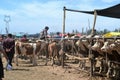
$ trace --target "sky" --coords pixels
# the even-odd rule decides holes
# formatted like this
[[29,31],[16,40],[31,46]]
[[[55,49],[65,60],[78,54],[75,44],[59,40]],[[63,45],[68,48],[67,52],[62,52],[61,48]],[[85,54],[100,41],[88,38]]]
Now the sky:
[[[22,32],[26,33],[31,34],[39,33],[45,26],[49,26],[49,33],[52,32],[62,32],[63,20],[63,8],[64,6],[68,9],[80,10],[89,11],[96,9],[103,9],[120,3],[120,0],[0,0],[0,34],[6,33],[6,29],[5,31],[6,26],[9,26],[9,32],[12,33],[16,34],[17,33]],[[84,33],[88,28],[92,28],[94,19],[94,16],[89,14],[74,12],[67,11],[66,14],[65,32],[71,32],[74,30],[78,30],[76,31],[82,32],[82,28],[83,29]],[[97,19],[95,29],[100,30],[102,30],[107,29],[112,31],[112,30],[120,28],[120,21],[119,19],[111,18],[107,17],[97,16]]]

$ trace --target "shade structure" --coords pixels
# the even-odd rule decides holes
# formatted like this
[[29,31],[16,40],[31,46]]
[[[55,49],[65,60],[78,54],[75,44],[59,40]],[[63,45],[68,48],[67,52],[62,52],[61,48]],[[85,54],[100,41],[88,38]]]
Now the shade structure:
[[[120,18],[120,4],[118,4],[104,9],[95,9],[95,10],[97,13],[97,15],[109,17],[114,18]],[[82,11],[69,9],[65,9],[68,11],[81,12],[82,13],[93,14],[94,16],[94,11]]]

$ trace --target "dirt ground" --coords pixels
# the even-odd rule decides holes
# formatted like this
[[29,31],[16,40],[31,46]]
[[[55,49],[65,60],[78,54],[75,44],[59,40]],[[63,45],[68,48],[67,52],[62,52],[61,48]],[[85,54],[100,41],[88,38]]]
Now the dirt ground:
[[[38,64],[37,66],[33,66],[31,63],[30,64],[28,60],[19,60],[19,66],[16,66],[13,62],[13,70],[8,71],[4,70],[5,76],[6,77],[2,80],[90,80],[89,74],[85,72],[81,71],[76,68],[72,67],[68,66],[70,67],[66,66],[65,68],[60,67],[62,66],[56,66],[58,65],[51,66],[51,65],[50,61],[47,66],[44,65],[45,61],[44,60],[40,60],[37,62]],[[4,59],[3,60],[4,68],[6,64],[6,63]],[[94,79],[97,80],[99,79]],[[103,78],[102,80],[104,80]]]

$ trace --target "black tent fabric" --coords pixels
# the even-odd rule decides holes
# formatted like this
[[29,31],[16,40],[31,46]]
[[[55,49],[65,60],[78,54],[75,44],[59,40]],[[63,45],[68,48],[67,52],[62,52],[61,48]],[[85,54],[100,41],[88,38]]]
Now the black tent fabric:
[[[107,8],[99,10],[96,9],[95,11],[97,12],[97,15],[109,17],[116,18],[120,18],[120,4],[117,4],[117,5]],[[81,11],[69,9],[65,9],[69,11],[79,12],[91,14],[94,14],[94,11]]]

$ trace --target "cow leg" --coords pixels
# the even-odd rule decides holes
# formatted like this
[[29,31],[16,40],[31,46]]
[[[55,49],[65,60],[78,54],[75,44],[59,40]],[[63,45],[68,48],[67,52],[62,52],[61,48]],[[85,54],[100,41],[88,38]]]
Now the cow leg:
[[60,51],[57,51],[57,55],[58,65],[61,65],[60,57],[59,52]]
[[99,73],[101,73],[105,67],[104,65],[104,61],[102,60],[100,60],[100,68]]
[[47,65],[49,56],[48,57],[48,53],[46,53],[46,60],[45,65]]
[[19,55],[17,53],[15,56],[15,63],[17,67],[18,65],[18,59]]
[[83,60],[83,68],[82,68],[84,71],[85,67],[86,60]]
[[106,74],[109,79],[111,72],[112,69],[111,64],[111,63],[112,62],[108,61],[108,70]]
[[55,64],[54,57],[52,59],[52,66]]
[[33,53],[32,60],[34,66],[37,66],[37,62],[35,53]]
[[52,55],[53,55],[52,63],[52,67],[54,63],[55,65],[55,59],[54,61],[55,57],[56,57],[59,62],[59,55],[57,49],[53,49]]
[[54,60],[56,56],[56,52],[54,50],[53,52],[52,63],[52,67],[55,63],[55,60]]
[[46,60],[45,65],[47,65],[48,61],[47,57]]
[[40,49],[40,50],[37,54],[38,59],[42,59],[42,54],[43,56],[44,51]]
[[46,55],[46,60],[45,64],[47,67],[49,57],[48,52]]
[[113,74],[114,72],[113,77],[114,77],[118,79],[120,79],[120,67],[119,69],[120,66],[118,65],[116,65],[115,69],[114,67],[114,71]]
[[113,72],[112,76],[115,77],[117,73],[117,65],[115,63],[113,67]]
[[52,67],[55,63],[54,59],[55,57],[55,52],[53,50],[52,56],[54,56],[50,58],[52,58]]
[[85,69],[85,65],[86,61],[84,59],[83,61],[79,61],[79,65],[80,69],[84,69],[83,70]]
[[33,62],[32,57],[33,56],[29,55],[30,61],[31,64]]
[[95,70],[96,66],[97,60],[94,59],[93,62],[93,72],[95,72],[96,68]]

